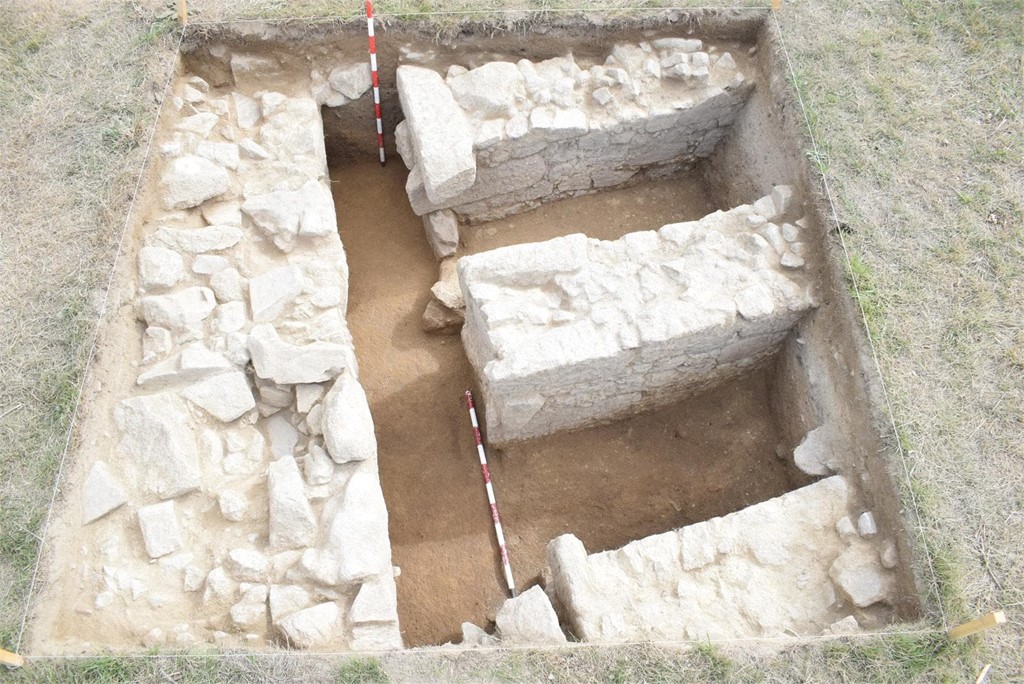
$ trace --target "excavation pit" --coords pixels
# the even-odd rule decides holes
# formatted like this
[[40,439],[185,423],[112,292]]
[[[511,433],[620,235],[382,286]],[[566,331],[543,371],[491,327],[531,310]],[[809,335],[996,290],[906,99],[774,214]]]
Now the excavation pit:
[[[535,26],[536,39],[471,24],[456,40],[433,42],[429,26],[393,24],[378,32],[388,165],[376,164],[364,39],[355,25],[211,27],[185,40],[182,66],[158,129],[150,189],[121,278],[123,308],[107,328],[67,489],[51,537],[47,590],[36,607],[33,644],[46,653],[184,646],[372,651],[460,642],[466,647],[496,643],[467,622],[512,645],[810,635],[874,629],[918,614],[919,600],[850,306],[807,166],[771,30],[757,12],[698,12],[594,26],[579,19]],[[494,483],[520,597],[508,602],[462,392],[469,386],[479,397]]]

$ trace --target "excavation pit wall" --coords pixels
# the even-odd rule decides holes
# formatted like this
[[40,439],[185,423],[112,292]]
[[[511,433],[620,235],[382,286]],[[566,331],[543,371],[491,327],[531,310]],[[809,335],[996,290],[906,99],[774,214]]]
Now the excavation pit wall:
[[[407,519],[445,517],[435,509],[405,507],[416,485],[389,492],[388,483],[427,477],[388,462],[389,434],[406,416],[384,411],[375,386],[360,394],[366,367],[380,363],[349,332],[346,214],[337,186],[338,217],[328,200],[326,162],[343,166],[374,152],[361,26],[338,24],[310,27],[247,25],[199,30],[186,40],[182,73],[163,112],[147,193],[136,226],[137,242],[121,264],[115,294],[122,304],[107,327],[83,402],[85,414],[45,561],[48,582],[31,623],[36,652],[79,652],[209,643],[225,648],[382,649],[458,640],[461,621],[499,628],[513,644],[515,605],[503,612],[499,570],[490,555],[460,590],[446,588],[439,575],[400,562],[397,601],[392,561],[416,546],[425,566],[433,556],[465,552],[450,537],[409,539],[395,512]],[[583,521],[530,529],[530,520],[547,516],[543,501],[529,500],[528,462],[543,471],[581,439],[596,445],[670,424],[698,403],[539,442],[514,444],[493,456],[499,496],[507,492],[506,523],[514,558],[523,558],[520,591],[545,578],[544,546],[561,533],[579,533],[591,555],[730,512],[806,485],[814,477],[840,473],[849,489],[845,517],[855,522],[869,510],[879,531],[863,538],[880,559],[886,554],[886,601],[866,611],[836,600],[813,626],[827,630],[831,619],[855,615],[864,629],[919,614],[911,561],[875,418],[855,320],[835,269],[789,102],[763,14],[722,12],[666,15],[599,28],[578,20],[544,26],[525,50],[521,37],[471,25],[457,41],[436,43],[429,25],[384,26],[380,32],[383,99],[389,142],[401,112],[393,75],[399,63],[444,70],[453,63],[469,69],[496,60],[541,62],[573,51],[576,61],[602,63],[615,45],[684,37],[699,23],[703,43],[738,56],[754,86],[708,155],[670,169],[705,195],[701,208],[675,222],[752,203],[784,184],[805,200],[807,269],[819,305],[740,381],[756,386],[751,402],[769,418],[752,449],[777,461],[779,485],[761,490],[761,499],[710,504],[694,514],[677,510],[639,520],[641,506],[626,511],[617,534],[598,534]],[[524,217],[461,229],[456,255],[516,242]],[[403,580],[435,585],[455,624],[423,626],[440,612],[403,616]],[[479,505],[480,520],[471,524],[480,555],[493,554],[486,505]],[[742,453],[739,442],[723,445],[738,426],[725,421],[701,448]],[[546,583],[568,634],[585,638],[550,577]],[[597,195],[548,204],[539,216],[562,216],[562,203],[608,211]],[[674,221],[641,217],[619,215],[624,232],[652,230]],[[426,286],[418,300],[403,305],[405,325],[419,325],[419,311],[436,297]],[[461,406],[444,415],[458,445],[469,439]],[[450,345],[445,353],[459,359],[452,385],[473,378],[463,353]],[[581,221],[562,229],[612,240],[622,237]],[[634,469],[595,449],[613,479]],[[471,460],[458,497],[479,489],[479,474]],[[545,498],[569,497],[564,481],[548,476]],[[416,222],[401,183],[389,194]],[[309,362],[321,375],[294,376],[296,357]],[[620,202],[646,190],[640,185],[606,194]],[[372,419],[382,447],[378,457],[366,427]],[[424,237],[418,257],[438,268]],[[601,477],[579,496],[602,497]],[[776,637],[784,628],[778,622],[753,634]],[[171,469],[161,458],[196,456]],[[703,402],[731,406],[712,389]],[[184,173],[182,183],[167,181],[172,168]],[[147,459],[163,468],[159,478],[148,472]],[[191,198],[165,201],[173,188]],[[326,424],[345,425],[333,439]],[[684,628],[666,638],[691,638]],[[740,467],[733,492],[743,491]],[[336,220],[343,236],[325,228]],[[370,569],[350,567],[361,557]],[[666,471],[645,474],[662,482]],[[798,449],[812,432],[811,448]]]

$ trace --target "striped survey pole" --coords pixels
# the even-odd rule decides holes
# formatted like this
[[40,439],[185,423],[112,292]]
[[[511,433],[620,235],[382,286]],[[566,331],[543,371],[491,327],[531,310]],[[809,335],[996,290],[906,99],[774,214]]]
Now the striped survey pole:
[[508,554],[499,515],[494,492],[487,463],[471,390],[467,389],[465,395],[473,429],[475,441],[477,449],[497,540],[504,573],[507,585],[512,597],[517,597]]
[[367,21],[368,37],[375,114],[380,165],[385,165],[385,156],[381,109],[377,61],[372,0],[366,0],[365,5]]

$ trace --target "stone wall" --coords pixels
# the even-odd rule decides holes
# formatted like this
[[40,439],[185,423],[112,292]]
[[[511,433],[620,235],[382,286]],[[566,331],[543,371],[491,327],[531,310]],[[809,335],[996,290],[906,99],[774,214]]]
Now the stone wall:
[[158,140],[159,204],[142,230],[135,304],[142,341],[138,373],[125,388],[111,416],[117,431],[116,447],[102,454],[86,449],[81,457],[94,460],[81,492],[80,591],[63,599],[67,612],[87,616],[89,627],[104,635],[130,629],[141,646],[182,646],[205,641],[228,649],[274,643],[296,648],[372,650],[401,647],[386,511],[378,477],[374,430],[345,319],[348,272],[329,189],[319,102],[338,107],[369,85],[361,67],[313,79],[316,100],[300,85],[288,93],[257,90],[277,68],[269,59],[238,54],[228,57],[236,86],[213,87],[198,77],[183,79],[164,113],[166,131]]
[[559,537],[548,544],[547,555],[551,578],[547,589],[572,634],[582,640],[597,642],[799,636],[857,631],[862,627],[879,626],[871,609],[893,602],[895,553],[890,541],[879,541],[874,527],[855,526],[848,514],[853,498],[843,477],[835,476],[731,514],[632,542],[617,550],[588,555],[582,543],[571,534]]
[[698,221],[667,225],[656,231],[636,232],[610,242],[572,235],[540,243],[517,245],[461,258],[457,264],[466,307],[463,343],[483,389],[488,440],[493,443],[529,438],[606,421],[671,402],[739,374],[773,353],[802,315],[814,306],[810,276],[804,273],[800,221],[785,222],[801,212],[786,185],[754,204],[712,214]]
[[719,54],[696,39],[664,38],[647,43],[616,45],[604,64],[579,65],[571,55],[539,62],[491,62],[471,70],[452,65],[444,78],[432,69],[406,65],[397,70],[397,86],[405,119],[395,131],[397,147],[410,171],[406,187],[412,207],[419,216],[450,207],[467,222],[487,221],[527,209],[544,202],[670,173],[710,154],[742,107],[753,85],[729,53]]

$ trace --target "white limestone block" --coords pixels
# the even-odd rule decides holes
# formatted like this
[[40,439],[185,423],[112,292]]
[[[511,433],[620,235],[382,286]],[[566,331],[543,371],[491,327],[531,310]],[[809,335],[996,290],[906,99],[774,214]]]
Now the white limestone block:
[[145,289],[172,287],[180,281],[184,273],[183,259],[178,252],[160,247],[150,246],[139,249],[138,262],[141,286]]
[[266,581],[269,569],[269,561],[265,555],[253,549],[247,548],[238,548],[230,550],[225,561],[225,566],[234,578],[239,581],[260,583]]
[[253,326],[248,338],[248,347],[256,373],[261,378],[273,381],[280,385],[314,383],[328,381],[338,375],[349,363],[350,351],[343,345],[324,342],[318,342],[302,345],[295,345],[281,339],[271,324]]
[[169,294],[145,296],[140,301],[141,316],[149,325],[167,328],[173,331],[180,331],[195,323],[205,320],[213,310],[216,305],[214,294],[210,289],[202,287],[192,287]]
[[342,463],[372,459],[376,457],[377,446],[372,419],[365,392],[356,378],[350,373],[344,373],[337,378],[324,400],[324,409],[321,425],[327,451],[335,462]]
[[254,408],[256,404],[246,374],[241,371],[229,371],[192,384],[183,391],[183,396],[222,422],[233,421]]
[[229,614],[235,626],[243,631],[252,630],[262,630],[266,622],[268,589],[266,585],[258,584],[248,586],[243,593],[241,600],[231,607]]
[[459,236],[458,221],[453,211],[445,209],[429,213],[423,216],[423,222],[426,235],[435,255],[439,259],[443,259],[455,253],[459,242]]
[[175,497],[198,489],[202,482],[193,427],[189,424],[188,410],[181,399],[168,392],[122,400],[115,410],[115,421],[123,436],[118,448],[131,459],[139,474],[137,484],[146,494],[154,494],[164,499]]
[[238,522],[244,520],[247,514],[249,503],[247,498],[239,492],[233,489],[225,489],[220,492],[218,498],[219,510],[225,519],[232,522]]
[[162,227],[153,235],[152,242],[181,252],[193,254],[222,250],[232,247],[241,240],[242,233],[239,227],[232,225],[212,225],[205,228],[193,229]]
[[839,461],[834,449],[835,440],[829,425],[822,425],[810,431],[794,451],[794,462],[800,470],[810,475],[819,476],[829,475],[835,472],[836,465]]
[[348,616],[352,623],[358,624],[365,623],[382,623],[389,622],[397,624],[398,619],[397,606],[397,596],[394,576],[392,572],[386,572],[375,578],[365,581],[360,587],[354,600]]
[[236,143],[201,141],[196,148],[196,154],[201,157],[228,169],[237,170],[240,162],[239,147]]
[[835,476],[722,517],[632,542],[619,549],[588,555],[581,542],[570,534],[551,541],[546,551],[551,579],[547,588],[563,611],[571,632],[584,641],[604,643],[675,638],[720,639],[777,636],[788,632],[818,634],[834,621],[836,596],[832,581],[839,558],[846,553],[847,541],[836,531],[835,522],[846,514],[851,492],[841,476]]
[[230,262],[225,258],[217,255],[199,254],[193,261],[192,269],[194,273],[202,275],[211,275],[224,270],[230,266]]
[[542,646],[566,643],[566,638],[559,625],[558,619],[545,592],[539,586],[535,586],[515,598],[506,599],[496,616],[497,629],[503,644],[526,646]]
[[372,82],[370,65],[364,61],[347,67],[337,67],[330,72],[328,79],[330,86],[349,100],[356,100],[372,88]]
[[341,626],[341,612],[336,602],[328,602],[297,611],[276,622],[276,626],[286,640],[287,645],[299,648],[312,648],[329,642]]
[[86,525],[104,516],[127,502],[128,498],[124,488],[104,461],[96,461],[90,470],[83,485],[82,496],[82,524]]
[[673,402],[744,372],[750,364],[769,357],[814,302],[807,277],[782,268],[777,252],[746,221],[753,207],[747,204],[727,212],[716,212],[698,221],[663,226],[659,231],[636,232],[607,243],[576,234],[541,243],[517,245],[462,257],[457,264],[466,306],[462,343],[481,382],[489,440],[497,444],[595,424]]
[[287,549],[308,546],[312,541],[317,529],[316,520],[305,493],[303,482],[295,458],[288,456],[271,462],[268,468],[268,490],[269,494],[270,546],[275,549]]
[[160,187],[163,205],[167,209],[184,209],[196,206],[207,200],[223,194],[230,189],[230,177],[224,168],[208,160],[198,156],[183,156],[171,160],[167,165],[161,178]]
[[160,503],[140,507],[137,513],[146,551],[151,558],[158,558],[174,552],[182,548],[182,542],[178,525],[174,501],[165,501]]
[[323,448],[314,443],[310,445],[309,449],[304,459],[303,465],[305,478],[307,483],[312,486],[317,486],[326,484],[332,480],[335,469],[335,463]]
[[523,77],[516,65],[508,62],[489,62],[463,74],[448,77],[447,83],[456,101],[464,110],[476,113],[485,118],[499,116],[507,116],[513,113],[518,98],[525,97]]
[[271,322],[281,317],[285,310],[303,290],[304,280],[302,269],[295,265],[276,268],[249,279],[249,296],[253,322],[260,323]]

